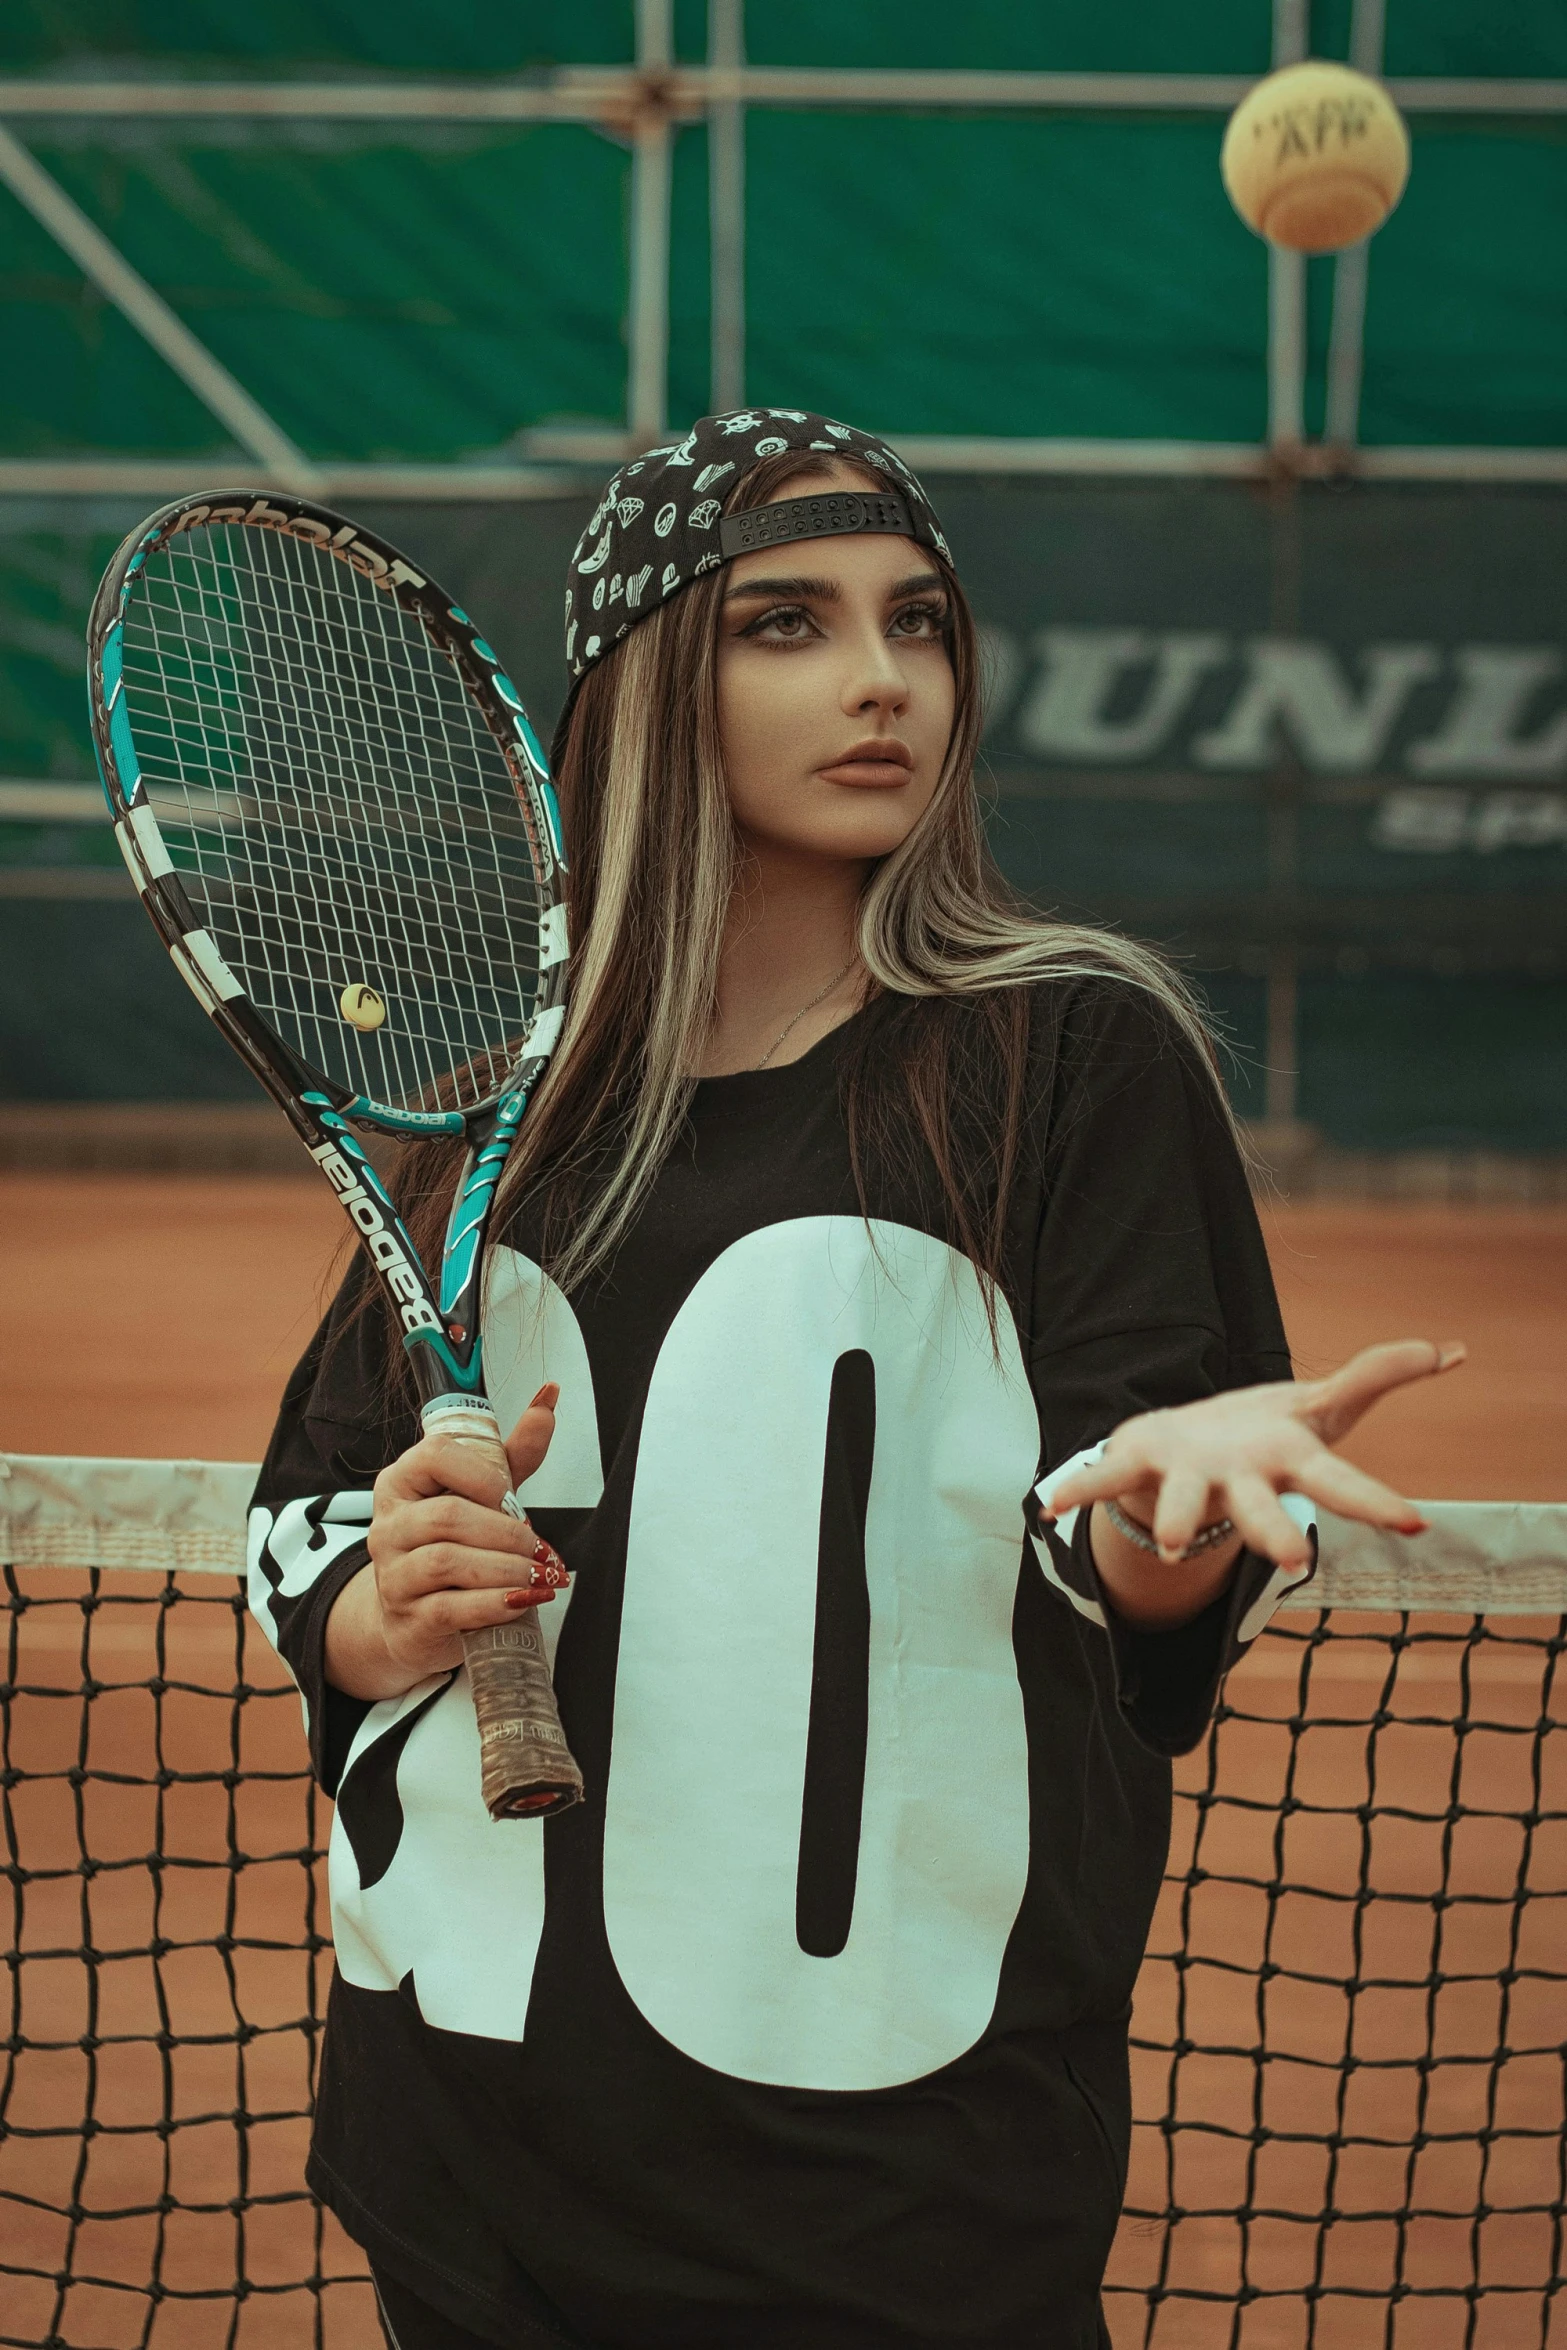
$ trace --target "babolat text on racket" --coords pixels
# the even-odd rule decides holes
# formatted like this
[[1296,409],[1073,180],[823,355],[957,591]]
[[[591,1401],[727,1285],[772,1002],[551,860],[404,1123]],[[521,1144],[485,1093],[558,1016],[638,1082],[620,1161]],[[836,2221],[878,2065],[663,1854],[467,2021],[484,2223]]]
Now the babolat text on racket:
[[[515,689],[476,627],[426,573],[373,533],[318,505],[276,493],[228,491],[170,503],[124,540],[103,578],[90,619],[88,671],[93,731],[116,836],[147,911],[192,993],[291,1121],[355,1227],[402,1327],[428,1431],[450,1432],[505,1456],[481,1373],[480,1286],[490,1207],[520,1120],[564,1023],[567,959],[559,818],[543,755]],[[540,1626],[531,1610],[511,1625],[463,1637],[482,1742],[484,1802],[496,1818],[544,1813],[578,1800],[583,1785],[559,1721]],[[469,1153],[433,1282],[353,1129],[407,1137],[464,1136]]]

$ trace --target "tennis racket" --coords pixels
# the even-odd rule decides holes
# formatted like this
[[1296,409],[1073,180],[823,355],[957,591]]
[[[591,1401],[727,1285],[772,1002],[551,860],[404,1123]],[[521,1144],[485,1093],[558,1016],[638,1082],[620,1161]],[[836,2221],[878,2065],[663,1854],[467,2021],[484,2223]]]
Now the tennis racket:
[[[466,613],[388,542],[323,507],[280,494],[228,491],[168,504],[125,540],[105,573],[90,617],[88,670],[93,733],[118,842],[150,918],[196,999],[290,1120],[358,1233],[403,1330],[427,1432],[450,1432],[506,1460],[481,1368],[481,1282],[491,1205],[520,1121],[563,1025],[567,967],[561,828],[545,760],[515,689]],[[544,1814],[579,1800],[583,1784],[561,1728],[539,1623],[530,1609],[515,1624],[463,1637],[481,1737],[483,1799],[494,1818]],[[406,1136],[463,1136],[468,1146],[436,1280],[429,1276],[354,1129]]]

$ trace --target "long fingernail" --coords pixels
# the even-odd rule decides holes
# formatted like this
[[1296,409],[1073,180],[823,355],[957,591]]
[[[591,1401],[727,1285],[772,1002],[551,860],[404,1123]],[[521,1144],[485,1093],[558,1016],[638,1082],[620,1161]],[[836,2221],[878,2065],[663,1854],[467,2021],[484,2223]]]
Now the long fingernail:
[[504,1603],[509,1609],[518,1610],[550,1603],[553,1598],[553,1592],[545,1590],[511,1590],[504,1593]]
[[541,1536],[533,1554],[534,1561],[530,1579],[535,1585],[546,1584],[553,1588],[564,1587],[569,1580],[568,1571],[559,1553]]
[[559,1392],[558,1384],[553,1382],[545,1382],[530,1401],[529,1409],[535,1408],[543,1403],[546,1397],[558,1398]]

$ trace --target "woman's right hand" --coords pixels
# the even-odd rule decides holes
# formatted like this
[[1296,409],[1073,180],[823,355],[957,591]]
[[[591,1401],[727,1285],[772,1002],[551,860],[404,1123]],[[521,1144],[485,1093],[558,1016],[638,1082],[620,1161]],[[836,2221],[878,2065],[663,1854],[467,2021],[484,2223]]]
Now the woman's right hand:
[[[423,1437],[377,1477],[368,1543],[370,1563],[344,1587],[332,1609],[326,1630],[326,1678],[349,1696],[375,1700],[397,1696],[418,1683],[462,1664],[462,1634],[514,1621],[519,1611],[547,1601],[570,1580],[560,1556],[523,1520],[501,1511],[509,1483],[486,1448],[446,1435]],[[539,1468],[553,1435],[558,1386],[551,1382],[541,1389],[505,1440],[512,1488]]]

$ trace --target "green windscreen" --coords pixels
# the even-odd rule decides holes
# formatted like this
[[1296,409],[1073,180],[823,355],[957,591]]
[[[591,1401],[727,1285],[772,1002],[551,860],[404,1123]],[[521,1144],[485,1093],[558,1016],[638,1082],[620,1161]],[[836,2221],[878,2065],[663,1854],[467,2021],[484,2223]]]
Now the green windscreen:
[[[955,476],[931,479],[988,642],[995,690],[987,752],[997,856],[1034,900],[1159,939],[1201,975],[1239,1050],[1233,1081],[1245,1107],[1267,1103],[1267,1002],[1292,973],[1298,1112],[1346,1144],[1469,1138],[1521,1149],[1567,1142],[1567,703],[1561,489]],[[1258,444],[1267,433],[1267,251],[1232,214],[1217,173],[1223,108],[925,110],[753,106],[745,124],[746,396],[764,404],[817,407],[894,435]],[[629,125],[58,116],[16,121],[37,159],[297,444],[326,464],[532,461],[538,431],[625,425],[632,154]],[[92,804],[18,798],[11,784],[91,784],[80,674],[82,627],[101,563],[161,492],[133,500],[0,495],[0,1090],[24,1097],[227,1093],[242,1083],[143,935]],[[1567,449],[1567,110],[1546,102],[1520,111],[1413,112],[1409,191],[1369,251],[1359,432],[1368,448]],[[0,14],[0,74],[61,79],[483,80],[634,60],[632,0],[439,13],[405,0],[166,0],[21,0]],[[1272,13],[1252,0],[1132,4],[750,1],[745,54],[758,66],[1259,76],[1271,61]],[[244,477],[223,428],[12,196],[1,187],[0,400],[0,459],[162,458],[212,479]],[[482,619],[546,727],[560,691],[556,613],[584,493],[484,507],[461,497],[444,504],[342,500],[424,559]],[[1554,0],[1387,7],[1387,74],[1530,84],[1567,82],[1567,12]],[[709,133],[690,121],[672,136],[668,415],[681,424],[711,403]],[[1338,271],[1325,259],[1306,268],[1305,429],[1323,432]],[[1352,0],[1310,0],[1311,53],[1349,54]],[[706,55],[706,0],[676,0],[676,57]]]

